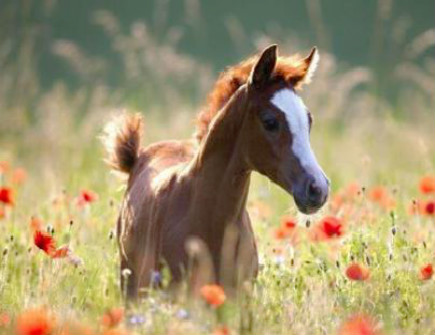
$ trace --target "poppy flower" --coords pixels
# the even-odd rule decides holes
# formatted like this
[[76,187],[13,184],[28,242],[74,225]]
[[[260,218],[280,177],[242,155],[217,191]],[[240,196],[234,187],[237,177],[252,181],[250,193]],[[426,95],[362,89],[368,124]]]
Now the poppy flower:
[[11,179],[12,183],[17,184],[15,185],[20,185],[26,180],[27,176],[27,172],[22,168],[18,168],[13,171]]
[[351,199],[355,198],[361,191],[362,188],[358,183],[354,182],[352,183],[351,183],[346,187],[345,192],[346,196]]
[[343,227],[343,221],[337,217],[331,216],[326,216],[321,220],[310,228],[308,235],[310,239],[315,242],[319,242],[331,240],[336,239],[340,237],[344,234]]
[[281,227],[276,228],[273,233],[275,238],[275,239],[280,240],[286,239],[288,236],[288,232],[284,227],[280,226]]
[[7,173],[10,168],[10,164],[8,162],[4,161],[0,161],[0,174],[2,174]]
[[435,215],[435,201],[433,200],[428,200],[423,203],[422,204],[422,213],[424,213],[426,215],[431,216]]
[[382,207],[388,210],[388,209],[392,209],[396,205],[395,201],[391,196],[386,188],[382,186],[374,186],[370,191],[368,195],[368,198],[373,202],[377,203]]
[[55,326],[55,321],[52,315],[45,310],[46,309],[39,308],[35,309],[30,309],[24,312],[18,316],[16,323],[16,331],[18,335],[46,335],[51,334]]
[[229,335],[230,333],[230,331],[228,327],[226,326],[220,326],[218,327],[213,331],[212,335]]
[[103,315],[102,320],[102,324],[106,327],[111,328],[115,327],[121,323],[124,317],[124,308],[112,308],[108,310],[107,310],[105,314]]
[[224,303],[226,299],[226,296],[224,291],[222,287],[218,285],[212,284],[210,285],[205,285],[200,289],[200,293],[203,299],[209,304],[214,307],[218,307]]
[[332,195],[330,200],[329,204],[332,210],[337,211],[338,211],[340,207],[344,204],[345,200],[342,194],[341,193],[337,193]]
[[339,335],[378,335],[380,334],[377,328],[376,323],[372,318],[365,315],[355,315],[350,318],[341,326],[339,331]]
[[9,314],[5,313],[7,312],[3,312],[1,313],[0,314],[0,327],[5,327],[9,326],[11,320]]
[[109,328],[105,330],[104,330],[102,334],[103,335],[129,335],[129,334],[125,329],[115,328]]
[[56,248],[56,244],[54,239],[52,235],[43,232],[39,230],[36,230],[34,234],[34,243],[38,248],[42,250],[47,254],[51,256],[55,252]]
[[35,216],[32,216],[30,220],[30,227],[32,231],[41,231],[43,227],[43,223],[41,219]]
[[51,255],[52,258],[64,258],[69,256],[72,252],[69,246],[65,245],[63,246],[62,246],[53,251]]
[[346,271],[346,275],[350,280],[359,281],[364,281],[368,279],[370,275],[370,273],[368,269],[361,265],[357,263],[352,263],[347,267]]
[[419,186],[420,192],[424,194],[435,193],[435,176],[432,176],[429,175],[422,177],[420,180]]
[[293,218],[288,216],[284,216],[281,220],[281,226],[286,229],[290,230],[294,229],[297,225],[297,221]]
[[336,217],[331,216],[327,216],[320,221],[320,227],[321,229],[325,234],[328,238],[340,237],[343,233],[343,226],[341,220]]
[[420,274],[419,276],[421,280],[428,280],[432,278],[433,274],[433,265],[430,263],[428,263],[420,269]]
[[7,205],[13,205],[14,203],[13,191],[11,188],[7,187],[1,187],[0,190],[0,202],[1,202]]
[[98,194],[90,190],[84,190],[86,189],[82,190],[81,191],[77,199],[77,202],[79,206],[83,206],[87,204],[89,204],[97,200],[98,200]]

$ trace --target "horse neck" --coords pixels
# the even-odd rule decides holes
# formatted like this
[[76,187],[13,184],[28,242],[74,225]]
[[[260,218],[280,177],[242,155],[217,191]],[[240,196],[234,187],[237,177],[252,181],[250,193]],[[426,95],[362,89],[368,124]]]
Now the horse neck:
[[244,211],[248,194],[250,178],[250,171],[244,158],[243,137],[241,130],[244,116],[242,108],[244,104],[243,95],[232,99],[219,113],[207,136],[203,141],[193,162],[192,171],[194,182],[193,206],[194,211],[189,234],[198,236],[205,241],[213,255],[220,254],[222,245],[224,233],[228,225],[240,222]]

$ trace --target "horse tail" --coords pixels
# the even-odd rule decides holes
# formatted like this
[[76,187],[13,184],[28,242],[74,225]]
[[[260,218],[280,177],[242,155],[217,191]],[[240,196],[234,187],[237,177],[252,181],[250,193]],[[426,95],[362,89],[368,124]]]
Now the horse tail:
[[106,125],[102,139],[108,155],[106,161],[113,169],[130,174],[134,167],[138,159],[141,145],[141,141],[143,130],[143,121],[140,114],[127,114],[125,113],[116,117]]

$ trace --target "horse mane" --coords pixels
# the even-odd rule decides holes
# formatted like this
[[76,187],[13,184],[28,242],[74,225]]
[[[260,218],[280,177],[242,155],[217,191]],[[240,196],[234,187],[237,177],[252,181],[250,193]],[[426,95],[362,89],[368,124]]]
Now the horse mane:
[[[246,83],[253,67],[255,65],[259,55],[255,55],[243,61],[236,65],[229,67],[221,73],[212,90],[207,97],[206,104],[196,118],[196,129],[195,136],[198,142],[201,142],[208,132],[210,124],[219,111],[236,91],[241,86]],[[307,73],[307,68],[302,59],[298,54],[290,57],[278,57],[272,78],[273,81],[283,81],[296,88],[306,81],[304,78]]]

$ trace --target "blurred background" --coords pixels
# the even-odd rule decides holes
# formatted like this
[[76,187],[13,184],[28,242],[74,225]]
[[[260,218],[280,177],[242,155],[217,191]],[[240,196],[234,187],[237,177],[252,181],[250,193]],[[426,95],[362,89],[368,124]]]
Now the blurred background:
[[[193,120],[218,74],[225,67],[240,61],[271,43],[278,43],[282,54],[307,53],[314,44],[320,48],[321,62],[313,83],[302,92],[317,121],[313,140],[321,160],[331,165],[331,171],[338,164],[337,179],[343,178],[343,160],[350,178],[356,176],[363,156],[366,162],[376,158],[378,170],[383,168],[378,159],[390,163],[405,150],[411,157],[401,164],[413,169],[427,169],[435,161],[431,133],[435,124],[435,25],[435,4],[433,0],[360,0],[242,1],[158,0],[121,2],[114,0],[76,1],[37,0],[0,0],[0,155],[3,160],[17,161],[32,168],[32,173],[62,177],[66,170],[69,179],[72,171],[101,171],[102,152],[96,138],[109,114],[121,107],[147,114],[147,141],[176,137],[189,137],[193,130]],[[428,156],[429,162],[412,156],[414,152]]]

